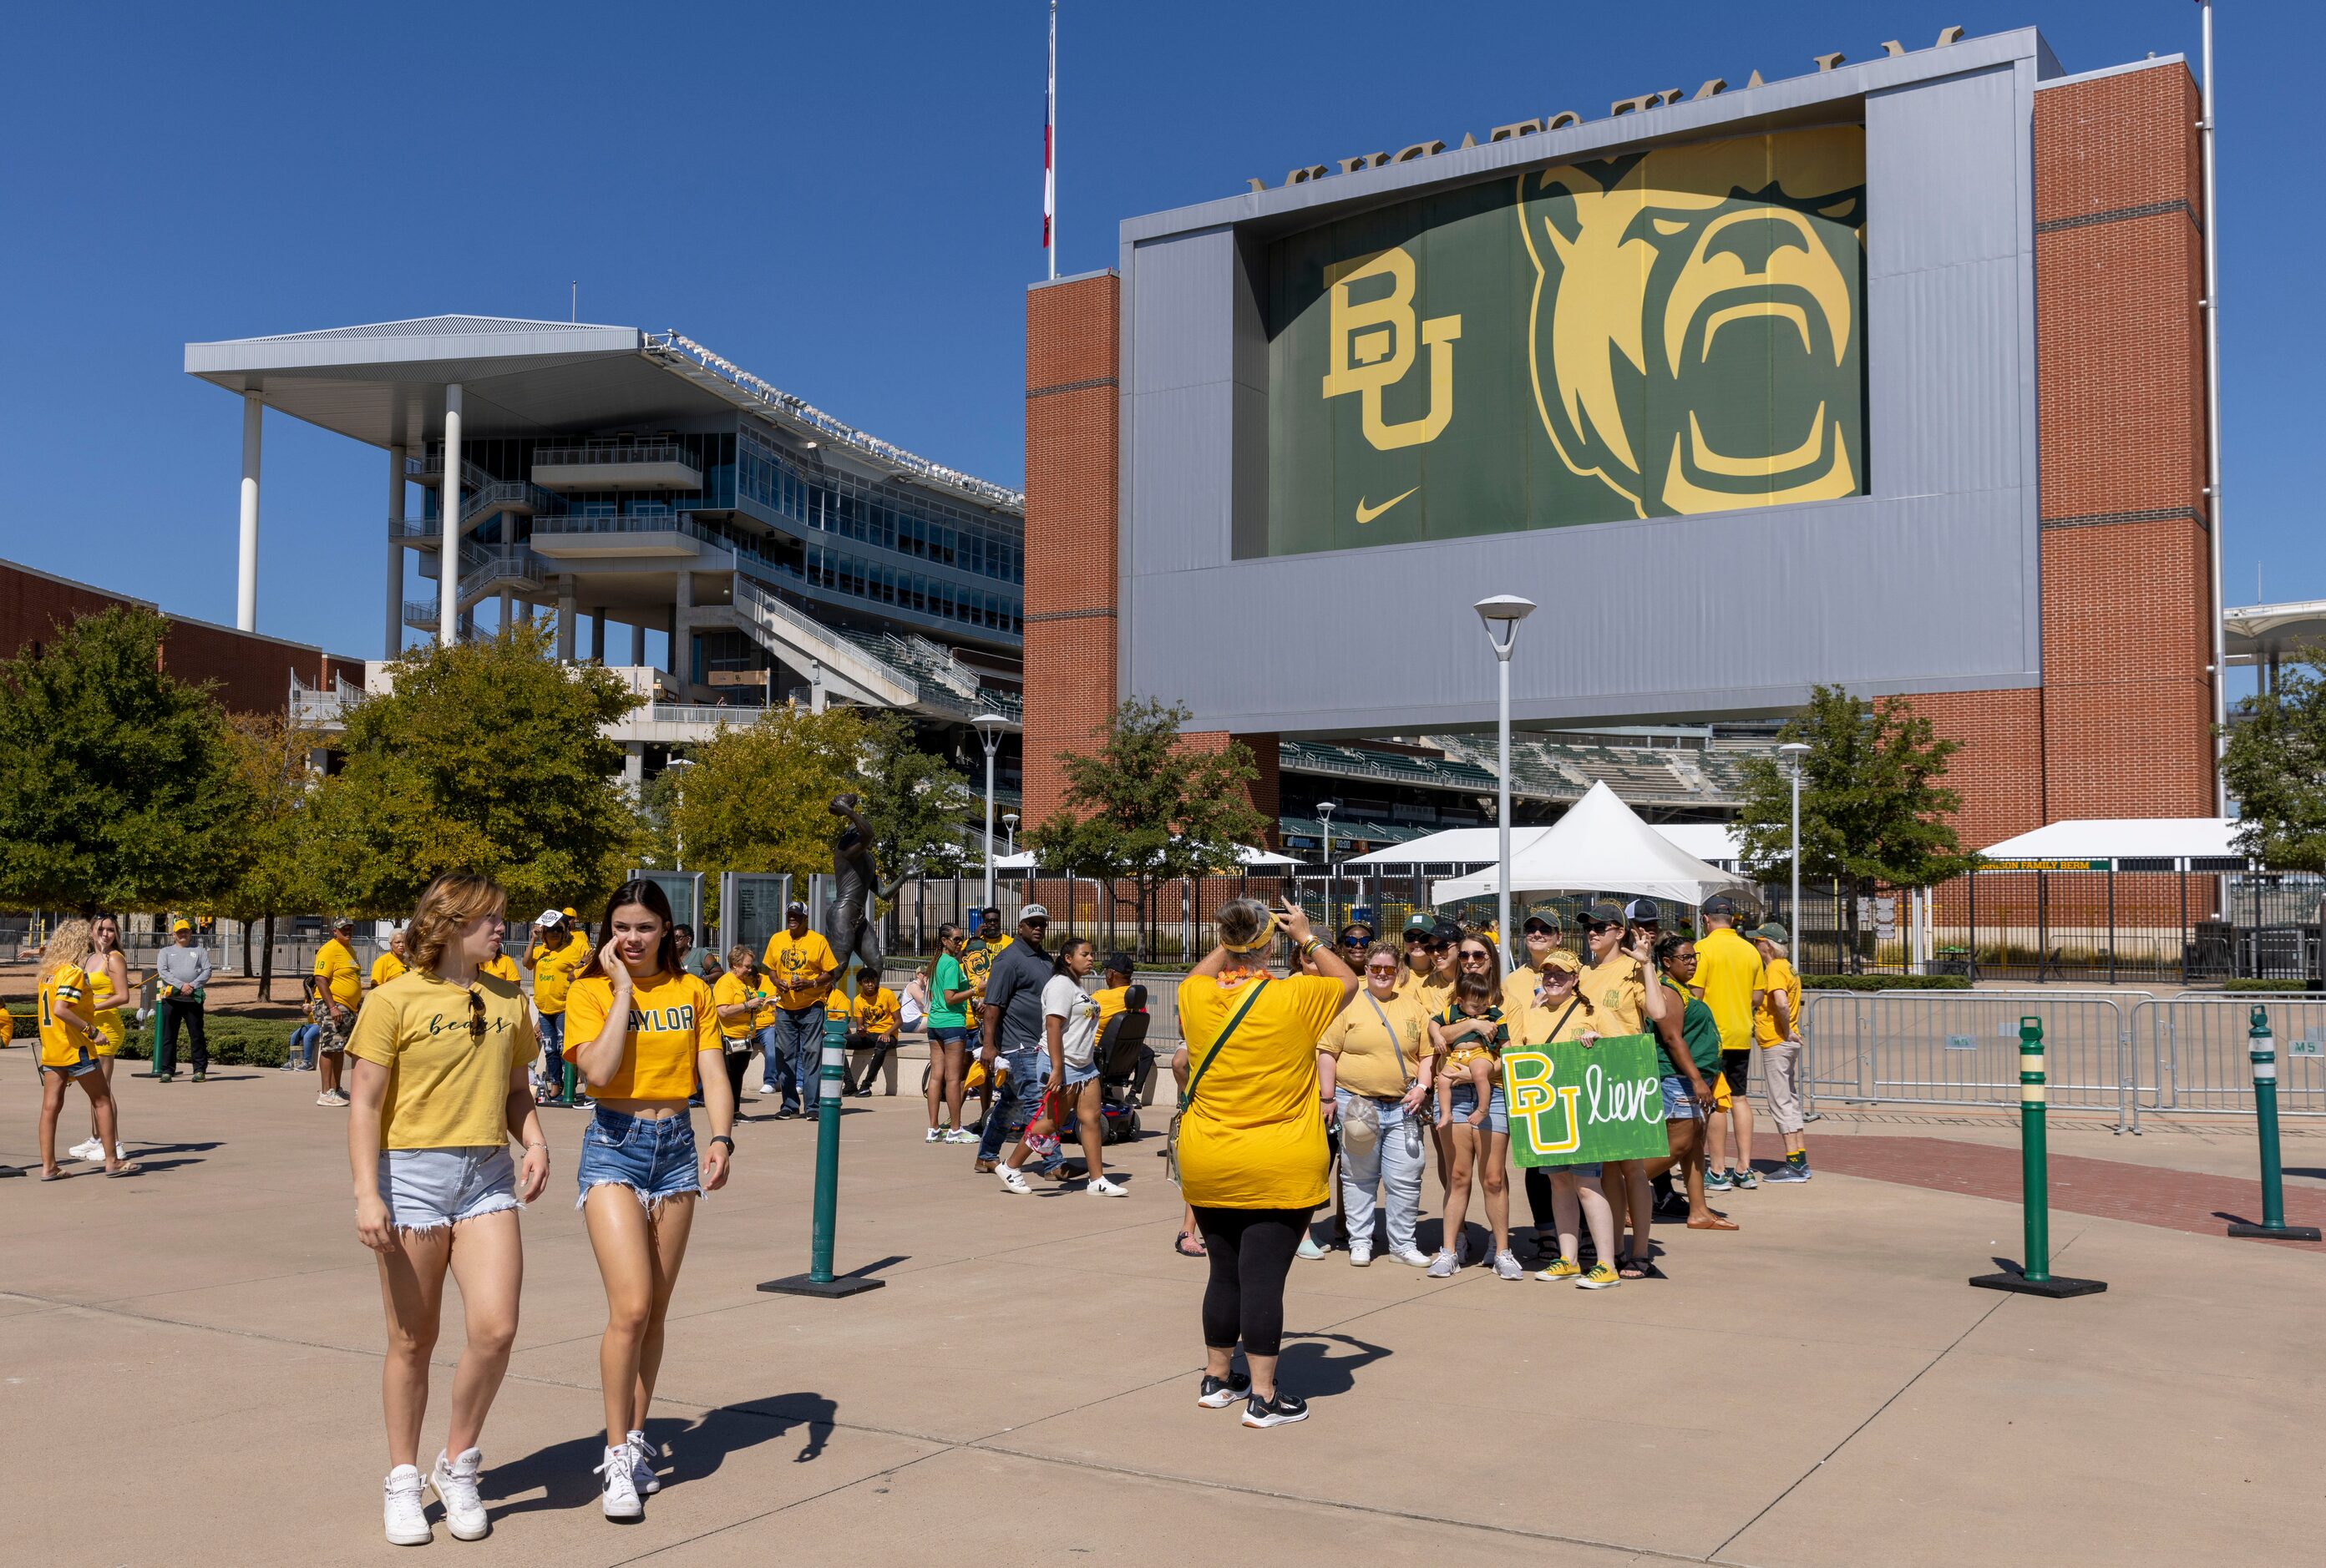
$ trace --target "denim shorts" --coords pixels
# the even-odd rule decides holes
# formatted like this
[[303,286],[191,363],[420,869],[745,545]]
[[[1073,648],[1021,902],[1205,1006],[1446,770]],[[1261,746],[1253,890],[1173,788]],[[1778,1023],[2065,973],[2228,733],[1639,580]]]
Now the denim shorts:
[[599,1107],[584,1131],[577,1174],[577,1209],[582,1206],[591,1187],[615,1183],[630,1188],[643,1205],[651,1208],[668,1197],[701,1192],[695,1141],[690,1118],[683,1115],[651,1120]]
[[971,1031],[965,1026],[931,1026],[927,1032],[929,1040],[941,1044],[966,1046],[970,1041]]
[[[1490,1091],[1484,1131],[1498,1135],[1508,1135],[1505,1092],[1498,1082]],[[1465,1084],[1456,1087],[1451,1095],[1451,1120],[1443,1125],[1450,1126],[1465,1124],[1468,1116],[1478,1107],[1474,1085]]]
[[1064,1085],[1071,1088],[1099,1079],[1100,1071],[1095,1055],[1088,1066],[1077,1068],[1069,1062],[1065,1063]]
[[1660,1079],[1664,1118],[1668,1121],[1700,1119],[1700,1109],[1685,1080],[1676,1075],[1666,1075]]
[[414,1232],[434,1230],[483,1215],[522,1207],[515,1192],[516,1170],[506,1145],[383,1150],[378,1160],[378,1188],[396,1230]]

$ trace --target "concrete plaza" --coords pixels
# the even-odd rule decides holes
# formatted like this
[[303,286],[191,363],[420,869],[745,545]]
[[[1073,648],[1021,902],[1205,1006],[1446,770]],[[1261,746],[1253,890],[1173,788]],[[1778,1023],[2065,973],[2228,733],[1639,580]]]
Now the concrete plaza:
[[[490,1539],[464,1545],[439,1526],[431,1555],[480,1563],[919,1563],[944,1556],[1139,1563],[1423,1561],[1592,1565],[1678,1561],[1813,1565],[2309,1561],[2326,1516],[2314,1461],[2326,1353],[2313,1325],[2326,1253],[2202,1233],[2215,1221],[2104,1191],[2251,1175],[2252,1137],[2236,1123],[2158,1127],[2138,1140],[2062,1121],[2052,1147],[2077,1172],[2053,1218],[2056,1271],[2107,1279],[2106,1294],[2057,1304],[1968,1289],[1965,1279],[2019,1253],[2019,1209],[1984,1192],[1981,1161],[2015,1145],[2009,1122],[1975,1116],[1831,1115],[1811,1130],[1833,1160],[1812,1184],[1733,1195],[1734,1236],[1661,1229],[1668,1277],[1597,1294],[1469,1269],[1446,1282],[1390,1262],[1295,1265],[1284,1379],[1313,1400],[1307,1424],[1260,1433],[1194,1404],[1203,1266],[1169,1251],[1178,1203],[1149,1141],[1118,1153],[1132,1197],[1002,1196],[959,1146],[923,1145],[917,1099],[851,1100],[844,1124],[840,1268],[877,1273],[886,1288],[837,1302],[761,1294],[758,1282],[805,1268],[814,1124],[774,1121],[749,1103],[733,1185],[704,1205],[674,1310],[652,1436],[673,1452],[643,1524],[617,1527],[597,1513],[599,1281],[572,1198],[579,1117],[551,1110],[552,1193],[526,1220],[528,1272],[518,1350],[486,1434]],[[0,1409],[33,1452],[3,1558],[27,1564],[380,1562],[379,1311],[374,1264],[353,1238],[341,1113],[314,1108],[312,1076],[236,1067],[161,1088],[124,1066],[119,1083],[136,1180],[0,1181]],[[29,1051],[0,1054],[0,1164],[33,1163],[35,1096]],[[2326,1135],[2299,1126],[2286,1142],[2298,1219],[2326,1203]],[[440,1444],[461,1323],[451,1291],[426,1452]],[[61,1143],[87,1131],[76,1096]]]

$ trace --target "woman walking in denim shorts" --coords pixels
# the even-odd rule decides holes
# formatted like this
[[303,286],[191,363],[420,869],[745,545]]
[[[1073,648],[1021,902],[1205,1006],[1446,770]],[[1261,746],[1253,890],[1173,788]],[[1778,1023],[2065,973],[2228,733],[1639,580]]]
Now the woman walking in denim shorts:
[[[662,1356],[665,1318],[687,1245],[698,1195],[725,1184],[735,1110],[711,987],[678,967],[670,904],[656,884],[634,880],[616,890],[602,928],[608,938],[569,992],[564,1053],[590,1084],[596,1110],[582,1137],[578,1197],[608,1295],[609,1319],[599,1350],[608,1442],[600,1467],[602,1511],[609,1519],[635,1520],[644,1514],[640,1495],[660,1489],[644,1428]],[[699,1156],[686,1103],[699,1084],[713,1134]]]
[[[447,873],[423,892],[408,927],[410,970],[377,988],[358,1015],[348,1048],[353,1059],[349,1138],[358,1239],[377,1254],[389,1338],[382,1386],[391,1463],[385,1489],[386,1538],[397,1545],[426,1544],[433,1534],[423,1510],[423,1487],[433,1486],[456,1538],[480,1539],[489,1528],[479,1494],[481,1427],[507,1367],[517,1322],[522,1260],[517,1210],[546,1187],[549,1160],[526,1077],[535,1032],[518,984],[482,971],[502,934],[504,891],[484,877]],[[454,1375],[447,1441],[424,1479],[416,1461],[447,1270],[461,1285],[466,1341]],[[507,1153],[512,1134],[524,1147],[521,1174]]]

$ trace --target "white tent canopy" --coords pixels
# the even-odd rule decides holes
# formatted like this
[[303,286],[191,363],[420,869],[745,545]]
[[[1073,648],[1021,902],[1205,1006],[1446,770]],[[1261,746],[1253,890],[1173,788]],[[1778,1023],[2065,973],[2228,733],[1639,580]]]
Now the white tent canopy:
[[[1402,870],[1424,864],[1474,864],[1498,859],[1497,830],[1492,827],[1447,830],[1339,862],[1343,871],[1353,868]],[[1742,854],[1735,828],[1721,823],[1642,824],[1689,856],[1708,861],[1740,859]],[[1552,830],[1547,826],[1513,827],[1512,853],[1514,860],[1523,864],[1530,849]]]
[[[1519,833],[1513,832],[1512,886],[1514,893],[1575,891],[1619,893],[1655,897],[1696,906],[1716,892],[1747,887],[1746,879],[1722,871],[1679,848],[1641,818],[1603,782],[1597,782],[1557,823],[1541,830],[1521,849]],[[1437,880],[1431,889],[1436,905],[1497,895],[1500,890],[1498,868],[1470,877]]]
[[2234,840],[2238,821],[2230,818],[2201,817],[2166,819],[2080,819],[2058,821],[1989,846],[1980,853],[1997,861],[2029,860],[2107,861],[2127,858],[2184,858],[2240,857]]
[[[1240,863],[1246,868],[1293,866],[1300,863],[1295,858],[1250,846],[1236,846]],[[994,862],[996,870],[1001,872],[1034,872],[1039,869],[1035,853],[1031,849],[1009,855],[997,856]]]

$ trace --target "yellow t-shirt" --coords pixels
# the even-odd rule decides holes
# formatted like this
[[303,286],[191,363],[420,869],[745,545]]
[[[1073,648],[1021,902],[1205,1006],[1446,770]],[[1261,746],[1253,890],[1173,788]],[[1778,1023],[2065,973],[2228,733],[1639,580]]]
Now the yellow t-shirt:
[[[738,976],[730,972],[722,974],[712,986],[714,1007],[748,1007],[749,1010],[737,1019],[719,1018],[719,1029],[723,1037],[732,1041],[748,1038],[756,1029],[765,1026],[762,1015],[771,1015],[773,1007],[755,1004],[768,993],[746,983]],[[765,1022],[773,1023],[771,1016]]]
[[480,972],[514,983],[519,983],[519,975],[516,960],[504,951],[482,966]]
[[1763,966],[1757,949],[1731,928],[1715,928],[1697,942],[1698,967],[1691,984],[1712,1012],[1719,1029],[1723,1051],[1747,1049],[1753,1044],[1754,1007],[1752,993],[1765,988]]
[[902,1006],[895,993],[885,986],[876,987],[869,996],[860,995],[854,999],[851,1014],[852,1029],[878,1037],[900,1029]]
[[[108,968],[101,960],[84,970],[88,982],[89,1010],[105,1040],[93,1045],[96,1054],[102,1056],[116,1055],[126,1041],[126,1028],[119,1007],[129,999],[126,996],[108,1005],[114,995]],[[100,956],[91,953],[93,960]]]
[[1318,1041],[1318,1049],[1336,1058],[1336,1085],[1362,1097],[1388,1099],[1404,1095],[1410,1083],[1422,1074],[1430,1053],[1426,1016],[1410,996],[1395,995],[1377,1006],[1369,989],[1361,989],[1333,1020]]
[[1129,986],[1103,988],[1091,995],[1097,1007],[1097,1025],[1103,1032],[1108,1020],[1125,1010]]
[[534,1006],[545,1016],[565,1011],[569,991],[575,973],[588,963],[591,953],[590,943],[577,932],[568,932],[561,946],[551,947],[536,942],[527,954],[535,974]]
[[964,1010],[968,1027],[974,1029],[980,1025],[980,1007],[994,961],[1016,939],[1006,934],[994,939],[989,943],[975,938],[965,943],[960,960],[965,979],[970,987],[970,995],[965,1000]]
[[[1586,1026],[1605,1037],[1651,1034],[1644,1008],[1645,990],[1638,962],[1618,951],[1602,963],[1583,970],[1577,987],[1592,1004],[1596,1019]],[[1562,1030],[1562,1036],[1569,1036],[1569,1031]]]
[[[795,939],[786,929],[777,932],[767,943],[761,966],[772,980],[788,981],[791,988],[776,988],[778,1006],[788,1011],[799,1011],[826,1001],[837,967],[833,953],[823,934],[812,929]],[[831,977],[814,985],[802,984],[821,970],[832,971]]]
[[371,983],[375,988],[382,987],[408,971],[408,966],[391,951],[381,953],[373,962],[370,971]]
[[1455,980],[1450,977],[1441,977],[1434,973],[1416,980],[1408,994],[1423,1010],[1426,1016],[1434,1017],[1441,1014],[1451,1005]]
[[[594,1099],[684,1101],[695,1090],[699,1053],[723,1053],[711,986],[696,975],[659,973],[643,982],[634,981],[623,1059],[610,1080],[590,1090]],[[567,997],[568,1022],[563,1056],[577,1064],[580,1048],[596,1038],[605,1024],[614,998],[610,979],[601,975],[574,980]]]
[[1326,977],[1298,975],[1263,982],[1247,979],[1229,986],[1212,975],[1192,975],[1178,988],[1178,1015],[1195,1072],[1257,984],[1266,988],[1203,1074],[1181,1126],[1178,1160],[1183,1195],[1192,1205],[1241,1209],[1311,1208],[1328,1202],[1327,1155],[1316,1064],[1317,1043],[1342,1007],[1341,982]]
[[50,972],[40,983],[37,998],[40,1035],[40,1066],[66,1068],[78,1065],[89,1058],[91,1043],[79,1027],[65,1019],[58,1011],[59,1003],[87,1002],[90,977],[80,967],[64,963]]
[[1786,1043],[1788,1036],[1779,1030],[1772,1004],[1774,996],[1782,992],[1788,1000],[1788,1015],[1797,1035],[1801,1015],[1801,985],[1789,960],[1781,957],[1765,961],[1763,972],[1764,997],[1762,1006],[1755,1009],[1755,1038],[1763,1049]]
[[325,942],[319,950],[313,963],[312,975],[324,979],[332,1001],[352,1012],[361,1001],[362,977],[350,950],[335,935]]
[[1530,1016],[1541,1010],[1535,999],[1541,984],[1541,972],[1532,968],[1521,966],[1504,976],[1501,998],[1501,1008],[1513,1041],[1533,1037],[1531,1032],[1538,1028],[1547,1035],[1550,1021],[1548,1017],[1534,1021]]
[[508,1138],[507,1113],[514,1062],[531,1061],[535,1050],[533,1023],[519,986],[505,978],[480,974],[472,993],[483,1000],[485,1030],[480,1040],[472,1032],[471,990],[422,971],[408,970],[377,989],[358,1017],[347,1048],[352,1055],[386,1068],[390,1077],[380,1111],[382,1149],[504,1147]]

